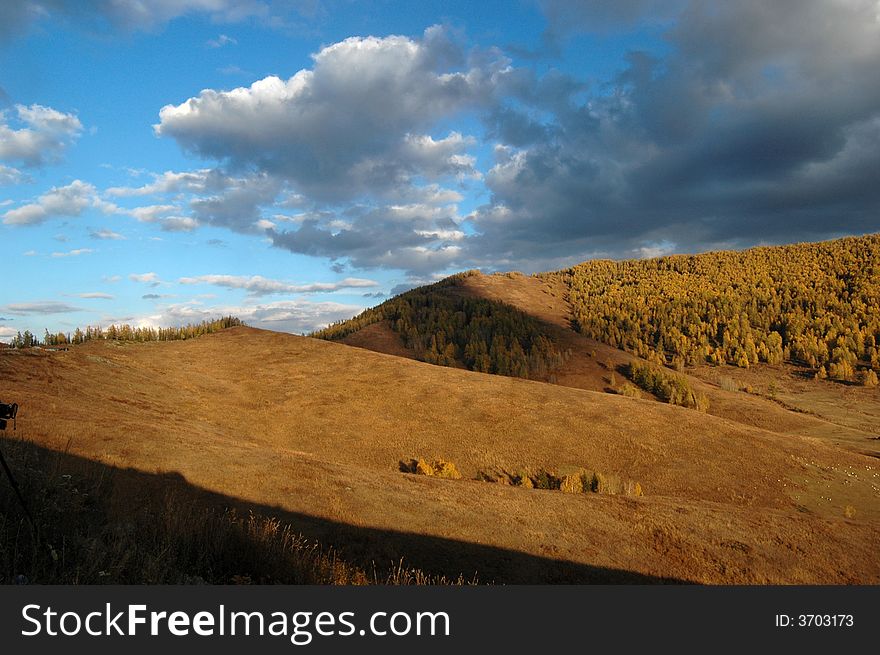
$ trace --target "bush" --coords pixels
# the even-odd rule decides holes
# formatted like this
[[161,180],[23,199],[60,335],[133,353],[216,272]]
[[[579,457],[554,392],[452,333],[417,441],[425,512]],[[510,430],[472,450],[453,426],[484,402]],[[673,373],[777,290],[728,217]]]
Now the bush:
[[668,403],[694,409],[704,412],[708,409],[708,398],[703,394],[694,391],[685,377],[667,371],[659,367],[645,363],[633,362],[628,367],[629,377],[638,386]]
[[638,388],[629,382],[625,382],[621,387],[617,389],[617,393],[623,396],[637,399],[642,397],[642,395]]
[[617,476],[582,469],[578,472],[560,475],[544,469],[540,469],[534,474],[521,469],[518,473],[509,473],[505,471],[481,471],[478,475],[478,479],[487,482],[509,485],[529,489],[558,490],[564,493],[574,494],[587,493],[619,494],[636,497],[643,496],[643,491],[640,483],[630,480],[623,480]]
[[400,468],[402,472],[410,473],[447,479],[461,479],[461,475],[454,463],[443,459],[439,459],[429,462],[422,457],[417,460],[413,459],[409,463],[401,462]]
[[623,493],[628,496],[641,497],[643,494],[641,486],[639,482],[634,482],[629,480],[624,483],[623,488]]
[[441,459],[433,462],[434,472],[434,476],[445,479],[461,479],[461,475],[454,463]]
[[581,475],[572,474],[566,475],[561,478],[559,489],[565,493],[582,493],[584,490]]
[[434,470],[432,466],[427,462],[423,459],[420,458],[417,462],[415,468],[413,472],[417,474],[421,475],[434,476]]
[[732,378],[725,376],[721,376],[718,381],[720,388],[726,391],[735,392],[740,391],[740,386],[737,381]]
[[602,474],[598,472],[594,472],[591,477],[589,487],[590,491],[597,493],[607,492],[608,484],[606,477]]
[[545,470],[541,469],[533,476],[531,480],[535,489],[553,490],[557,490],[560,488],[561,480],[551,473]]

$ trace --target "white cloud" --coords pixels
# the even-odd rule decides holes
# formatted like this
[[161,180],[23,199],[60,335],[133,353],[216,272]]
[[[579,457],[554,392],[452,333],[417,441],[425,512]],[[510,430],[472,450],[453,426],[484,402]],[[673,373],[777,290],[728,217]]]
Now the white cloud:
[[465,238],[465,233],[459,230],[436,230],[432,231],[428,230],[416,230],[416,234],[433,239],[447,240],[450,241],[459,241]]
[[237,316],[251,326],[261,328],[294,333],[307,333],[325,327],[331,323],[349,318],[363,310],[364,306],[327,302],[314,302],[302,300],[292,301],[288,300],[255,305],[240,306],[234,305],[206,306],[193,302],[167,306],[158,313],[143,319],[143,323],[157,326],[180,325],[228,315]]
[[19,184],[27,181],[29,178],[18,169],[0,164],[0,186],[5,186]]
[[229,65],[218,68],[217,71],[225,75],[252,77],[255,75],[249,71],[244,69],[239,66],[235,65]]
[[75,115],[61,112],[51,108],[35,104],[28,106],[18,104],[13,107],[19,123],[23,126],[18,129],[10,126],[8,119],[9,111],[0,111],[0,159],[34,167],[58,161],[66,148],[77,139],[82,131],[82,124]]
[[404,160],[408,161],[421,174],[429,177],[454,176],[460,179],[466,178],[479,179],[483,176],[475,168],[476,159],[472,156],[465,154],[467,148],[472,146],[476,143],[476,139],[470,136],[466,137],[457,132],[451,132],[448,136],[442,139],[436,140],[429,135],[406,135],[401,150],[401,154]]
[[221,34],[215,39],[211,39],[206,42],[206,45],[211,48],[221,48],[227,45],[236,45],[239,43],[236,39],[225,34]]
[[402,37],[352,37],[324,48],[313,56],[314,67],[302,70],[286,80],[271,76],[232,91],[205,90],[181,104],[162,107],[155,133],[174,138],[184,149],[238,166],[254,166],[264,172],[284,178],[310,199],[336,200],[393,190],[416,176],[460,175],[474,176],[473,161],[463,151],[473,143],[456,132],[438,141],[424,134],[439,121],[462,110],[487,105],[508,62],[499,57],[485,65],[463,67],[465,56],[441,27],[430,27],[421,39]]
[[153,175],[154,179],[152,183],[136,187],[111,187],[106,190],[106,194],[110,196],[122,197],[185,192],[203,193],[209,189],[212,171],[211,169],[202,169],[196,171],[182,172],[167,171],[161,174]]
[[640,247],[632,251],[638,258],[645,259],[655,258],[665,256],[674,253],[676,248],[676,244],[668,241],[661,242]]
[[109,240],[124,240],[127,238],[121,234],[112,231],[108,229],[102,229],[91,232],[91,237],[96,239]]
[[70,313],[80,311],[80,308],[55,301],[35,301],[37,302],[13,303],[0,307],[0,311],[15,315],[40,315],[66,313]]
[[90,254],[94,252],[94,250],[87,248],[79,248],[81,249],[76,249],[65,252],[53,252],[50,257],[57,258],[61,258],[78,256],[86,254]]
[[199,222],[195,219],[191,217],[171,216],[172,217],[163,218],[160,223],[162,230],[170,232],[190,232],[194,230],[199,226]]
[[259,276],[204,275],[200,276],[179,278],[179,283],[187,285],[200,284],[206,284],[230,288],[247,290],[253,296],[260,296],[272,294],[290,293],[294,294],[305,293],[330,292],[348,288],[365,288],[378,286],[378,283],[372,280],[357,278],[346,278],[337,282],[318,282],[306,284],[294,284],[266,278]]
[[78,297],[85,299],[101,299],[110,300],[114,299],[114,296],[110,294],[99,292],[89,292],[85,293],[78,294]]
[[3,215],[3,223],[10,225],[29,225],[38,224],[56,216],[78,216],[87,208],[101,203],[97,197],[95,187],[78,179],[64,187],[54,187],[48,192],[39,197],[35,202],[7,211]]
[[146,272],[148,273],[137,274],[133,273],[128,276],[130,280],[155,287],[165,283],[160,279],[157,273],[153,272]]
[[[203,169],[189,172],[168,171],[154,176],[153,182],[139,187],[114,187],[107,189],[106,194],[113,197],[162,196],[177,204],[164,203],[118,210],[143,222],[159,222],[164,231],[192,231],[202,224],[209,224],[247,233],[259,228],[255,225],[262,219],[262,207],[272,205],[282,188],[282,181],[270,175],[257,173],[237,177],[216,169]],[[188,216],[184,215],[184,205],[188,205],[192,213]]]

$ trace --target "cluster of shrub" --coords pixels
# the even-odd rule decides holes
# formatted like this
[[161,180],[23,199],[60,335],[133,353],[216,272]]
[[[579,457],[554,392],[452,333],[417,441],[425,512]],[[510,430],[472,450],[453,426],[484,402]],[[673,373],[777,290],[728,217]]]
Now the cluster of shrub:
[[702,363],[729,364],[745,368],[760,362],[775,364],[785,361],[813,368],[828,378],[872,383],[880,369],[880,234],[818,243],[756,248],[740,252],[717,252],[691,256],[672,256],[636,261],[592,260],[562,272],[574,313],[574,327],[588,336],[633,353],[653,363],[680,366]]
[[400,462],[400,470],[403,472],[447,479],[461,479],[461,475],[454,463],[443,459],[438,459],[430,461],[420,458]]
[[[640,362],[631,362],[627,368],[628,374],[633,383],[664,401],[668,403],[704,412],[708,410],[709,402],[705,394],[695,391],[685,377],[671,372],[658,366]],[[625,385],[618,391],[624,395],[634,395],[632,389]]]
[[614,475],[584,469],[573,473],[565,474],[559,474],[543,469],[539,469],[535,472],[523,471],[511,473],[505,471],[495,472],[480,472],[480,478],[485,481],[533,489],[557,490],[567,493],[598,493],[614,495],[643,496],[641,483],[630,480],[626,480]]
[[111,325],[106,328],[88,326],[83,330],[78,328],[72,333],[57,332],[53,334],[46,330],[43,339],[39,339],[29,331],[19,332],[12,339],[9,345],[14,348],[53,347],[82,343],[93,340],[129,341],[140,342],[185,340],[220,331],[231,327],[243,325],[241,320],[231,315],[219,319],[170,328],[136,327],[128,325]]
[[[600,493],[616,495],[643,496],[641,483],[622,479],[617,476],[584,469],[568,474],[558,474],[541,468],[535,471],[522,470],[512,473],[504,470],[482,471],[478,473],[478,480],[531,489],[558,490],[567,493]],[[463,478],[454,463],[444,459],[427,460],[423,458],[400,461],[401,472],[457,480]]]
[[339,340],[371,324],[386,320],[394,331],[400,335],[405,346],[413,351],[416,357],[426,362],[515,377],[541,379],[564,362],[566,356],[546,334],[539,321],[505,303],[466,296],[456,289],[463,279],[477,272],[469,271],[445,279],[435,284],[411,290],[362,313],[353,319],[334,324],[311,335],[322,339]]

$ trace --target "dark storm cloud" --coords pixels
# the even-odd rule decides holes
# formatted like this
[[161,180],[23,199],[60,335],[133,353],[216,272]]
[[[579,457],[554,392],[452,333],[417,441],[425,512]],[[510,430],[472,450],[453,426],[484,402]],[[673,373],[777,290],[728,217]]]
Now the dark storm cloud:
[[0,4],[0,41],[4,41],[17,35],[39,15],[36,6],[32,3],[25,0],[10,0]]
[[540,51],[531,55],[539,55],[560,56],[562,43],[571,36],[580,32],[598,33],[605,35],[621,31],[626,31],[640,25],[650,25],[665,24],[671,21],[686,4],[686,0],[591,0],[587,2],[580,0],[539,0],[538,4],[547,19],[547,25],[541,39],[542,45]]
[[415,283],[403,283],[395,286],[390,290],[389,295],[394,296],[404,293],[419,285]]
[[[667,33],[671,53],[663,58],[635,52],[612,92],[581,101],[563,86],[551,121],[536,126],[525,109],[496,110],[489,124],[512,147],[496,150],[496,165],[485,177],[493,199],[476,213],[474,223],[483,236],[467,241],[469,255],[478,262],[532,262],[597,254],[628,255],[664,241],[681,250],[834,236],[880,229],[880,42],[877,4],[873,2],[690,2]],[[606,17],[634,22],[648,3],[633,3]],[[589,20],[577,25],[588,30]]]
[[267,230],[267,234],[275,246],[296,253],[336,259],[345,257],[354,268],[397,268],[415,274],[444,269],[459,259],[461,249],[458,243],[464,238],[448,209],[412,205],[373,208],[334,221],[331,215],[317,213],[304,219],[297,230]]
[[283,181],[266,175],[253,175],[240,179],[223,176],[215,170],[209,175],[222,178],[223,182],[216,186],[217,193],[213,195],[198,197],[190,202],[193,217],[200,222],[247,233],[256,229],[255,225],[262,217],[261,207],[272,203],[282,188]]

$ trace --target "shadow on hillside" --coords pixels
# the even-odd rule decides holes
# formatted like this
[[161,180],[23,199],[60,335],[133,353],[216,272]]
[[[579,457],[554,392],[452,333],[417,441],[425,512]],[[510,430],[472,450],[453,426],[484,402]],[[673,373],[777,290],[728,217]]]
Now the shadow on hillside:
[[[384,582],[382,571],[392,570],[402,559],[408,569],[419,569],[431,579],[476,579],[480,583],[527,584],[544,583],[679,584],[685,581],[546,558],[489,546],[424,535],[355,526],[264,505],[258,505],[193,486],[179,473],[150,473],[128,468],[119,468],[9,438],[0,438],[0,444],[41,530],[40,544],[31,546],[35,559],[53,543],[49,568],[40,568],[36,559],[29,560],[26,536],[31,531],[5,477],[0,483],[0,582],[9,583],[24,572],[31,582],[60,583],[129,583],[186,581],[323,582],[324,577],[289,575],[277,570],[282,557],[267,552],[261,560],[257,551],[266,548],[266,538],[251,526],[242,529],[232,552],[203,552],[211,548],[228,549],[228,539],[217,547],[216,526],[197,526],[207,512],[273,517],[308,539],[321,543],[321,553],[330,548],[349,566],[380,573],[372,578]],[[272,572],[252,570],[271,560]],[[139,558],[137,566],[128,561],[116,564],[118,558]],[[174,562],[159,562],[163,556],[180,559]],[[114,549],[123,555],[106,556],[105,551]],[[207,533],[210,544],[200,543]]]

